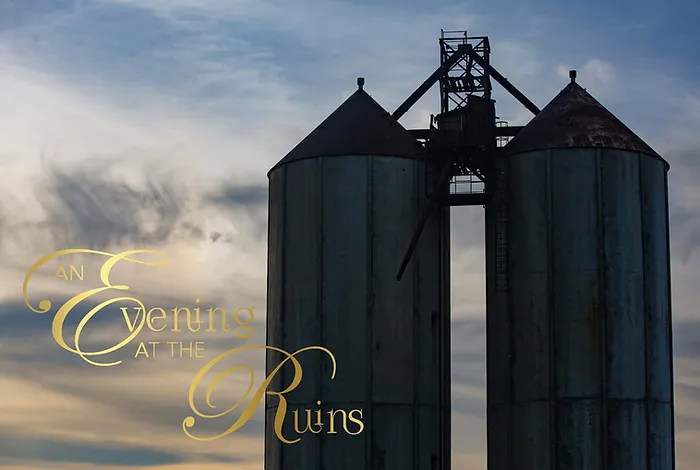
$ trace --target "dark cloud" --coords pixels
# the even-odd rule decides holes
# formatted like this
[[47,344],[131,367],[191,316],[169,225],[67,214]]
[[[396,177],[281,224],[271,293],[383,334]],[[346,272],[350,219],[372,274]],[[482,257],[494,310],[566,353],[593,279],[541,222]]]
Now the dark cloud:
[[696,432],[700,427],[700,419],[692,416],[685,413],[679,412],[676,406],[674,417],[674,424],[676,435],[686,432]]
[[700,321],[685,320],[687,321],[675,321],[673,327],[673,348],[674,358],[680,359],[683,358],[689,358],[694,359],[700,357]]
[[215,194],[209,196],[210,200],[218,204],[235,207],[242,206],[246,207],[255,206],[262,206],[267,204],[268,198],[268,190],[267,185],[252,185],[242,186],[231,183],[224,186]]
[[452,392],[452,409],[456,412],[480,419],[485,419],[486,407],[486,353],[485,320],[472,318],[462,318],[453,320],[451,324],[452,335],[451,375],[453,387],[468,387],[472,390],[482,390],[482,396],[465,396],[460,393]]
[[37,197],[48,215],[46,222],[57,244],[61,246],[82,246],[94,249],[103,248],[116,243],[153,244],[164,242],[177,234],[184,237],[199,238],[202,233],[193,225],[183,225],[182,220],[187,194],[170,182],[147,180],[143,187],[138,189],[122,181],[105,176],[103,169],[93,168],[65,171],[54,168],[49,170],[49,181]]
[[690,261],[700,243],[700,216],[698,212],[696,203],[697,197],[694,188],[700,175],[700,170],[696,164],[697,154],[696,150],[679,149],[670,151],[665,155],[671,166],[668,174],[669,182],[669,213],[672,256],[677,256],[683,264]]
[[0,434],[0,463],[10,464],[19,459],[36,461],[69,463],[87,463],[99,465],[136,466],[151,466],[181,463],[185,461],[181,456],[171,453],[161,452],[143,447],[89,444],[79,444],[25,437],[15,437],[9,434],[5,435]]
[[[105,368],[91,366],[78,356],[61,349],[51,336],[51,326],[54,314],[66,299],[51,298],[53,309],[47,314],[35,314],[21,301],[0,304],[0,337],[2,341],[0,373],[36,384],[42,388],[80,399],[87,411],[92,407],[109,406],[120,416],[148,425],[163,426],[177,430],[181,428],[183,419],[192,414],[187,401],[187,390],[189,383],[183,382],[180,401],[164,400],[158,396],[158,376],[181,368],[190,372],[193,378],[198,369],[216,354],[252,341],[222,334],[214,338],[195,333],[173,333],[166,330],[157,338],[144,339],[140,335],[124,348],[111,354],[92,359],[102,362],[125,361],[118,366]],[[100,333],[101,327],[122,325],[123,335],[119,339],[126,338],[128,333],[118,304],[115,308],[105,308],[91,320],[85,331],[85,340],[81,340],[81,348],[87,351],[103,349],[116,343],[104,344],[104,338],[95,339],[90,333]],[[167,341],[205,341],[205,359],[171,359]],[[213,420],[198,419],[193,432],[203,436],[218,434],[224,431],[237,419],[237,415]],[[72,334],[80,320],[97,303],[84,301],[71,311],[66,320],[66,342],[73,346]],[[139,341],[161,341],[161,358],[133,358]],[[237,434],[262,435],[264,430],[263,405],[261,404],[252,418]],[[115,379],[125,384],[124,388],[108,388],[101,385],[104,378]],[[258,331],[264,331],[264,316],[260,315],[251,325]],[[85,426],[91,425],[83,418],[76,416],[70,419]],[[134,397],[134,386],[144,391],[138,399]],[[258,353],[260,370],[264,363],[264,352]],[[135,384],[133,373],[145,379]],[[148,367],[152,374],[143,375],[144,367]],[[228,401],[231,397],[218,397],[214,399]],[[256,337],[264,338],[264,334],[257,333]],[[182,306],[187,304],[182,302],[174,305]]]
[[[6,198],[0,201],[0,233],[6,232],[2,239],[6,251],[12,251],[13,245],[30,247],[35,250],[49,239],[52,248],[70,246],[97,249],[105,249],[114,245],[142,246],[182,240],[239,243],[242,235],[252,236],[258,241],[263,240],[267,232],[267,186],[228,182],[218,185],[203,193],[181,185],[173,175],[140,172],[140,183],[114,176],[111,160],[101,163],[82,162],[79,166],[62,168],[47,166],[45,178],[35,189],[36,200],[45,213],[44,219],[38,222],[30,222],[25,217],[23,203]],[[207,219],[211,214],[221,216],[236,224],[237,234],[205,229]],[[8,214],[12,215],[12,226],[8,225]]]
[[[264,240],[267,235],[267,216],[268,188],[266,184],[253,185],[249,184],[227,183],[216,190],[209,193],[206,198],[207,201],[225,210],[233,216],[238,218],[245,217],[250,224],[256,240]],[[213,242],[220,241],[229,243],[231,238],[219,233],[212,233],[210,237]]]
[[454,320],[451,325],[452,331],[452,376],[459,384],[477,387],[485,387],[486,349],[485,320],[467,318]]
[[700,403],[700,387],[683,383],[676,382],[674,385],[675,399],[676,404],[674,412],[675,416],[675,425],[676,433],[683,432],[696,432],[700,427],[700,418],[691,412],[687,412],[677,405],[680,398],[696,405]]
[[670,230],[672,254],[677,254],[681,262],[685,264],[689,262],[700,244],[700,217],[694,209],[686,206],[675,204],[671,205],[670,216],[671,229]]
[[[193,415],[188,403],[188,393],[189,381],[183,381],[177,394],[180,399],[171,399],[172,393],[159,384],[159,378],[169,378],[169,373],[183,366],[190,370],[192,379],[199,368],[205,364],[206,360],[166,358],[162,360],[128,358],[122,365],[106,368],[92,367],[81,361],[78,357],[63,351],[54,351],[55,355],[65,356],[64,363],[60,364],[53,360],[47,361],[47,355],[36,357],[30,367],[25,363],[3,364],[3,373],[38,385],[43,389],[48,390],[80,400],[86,415],[67,417],[72,425],[85,429],[93,425],[90,416],[90,409],[108,406],[119,416],[125,420],[139,423],[147,428],[154,427],[169,428],[176,432],[181,429],[184,418]],[[196,418],[195,426],[190,430],[195,435],[204,437],[219,434],[229,428],[241,415],[242,407],[231,415],[215,419]],[[240,429],[236,431],[236,435],[262,436],[264,432],[264,404],[260,403],[251,419]],[[239,390],[233,395],[227,391],[227,381],[219,384],[213,395],[214,404],[229,406],[242,397],[245,390]],[[196,402],[199,409],[204,412],[210,411],[203,399],[206,386],[216,373],[210,372],[204,383],[197,389]],[[106,387],[102,382],[106,378],[126,385],[122,387]],[[149,374],[143,375],[143,361],[149,361]],[[135,371],[142,378],[136,383],[132,375]],[[246,399],[246,407],[252,396],[252,391]],[[261,352],[259,360],[264,361],[264,356]],[[233,365],[228,362],[221,367]]]
[[468,206],[466,207],[457,207],[451,209],[450,219],[452,228],[451,232],[452,246],[455,250],[467,250],[477,248],[481,249],[484,246],[485,236],[484,210],[482,206]]

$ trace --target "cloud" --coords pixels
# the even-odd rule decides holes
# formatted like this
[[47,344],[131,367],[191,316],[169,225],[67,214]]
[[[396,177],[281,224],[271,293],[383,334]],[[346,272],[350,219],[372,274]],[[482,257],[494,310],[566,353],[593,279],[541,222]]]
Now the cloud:
[[147,181],[143,190],[135,190],[124,183],[109,181],[103,176],[105,169],[96,167],[90,170],[63,172],[55,169],[51,171],[49,183],[42,188],[45,192],[38,195],[48,216],[47,224],[51,229],[57,246],[78,246],[93,249],[99,249],[118,244],[143,246],[163,243],[173,236],[176,228],[185,229],[181,236],[199,239],[204,235],[198,227],[178,225],[187,196],[182,194],[182,188],[177,188],[177,184]]
[[[34,454],[33,459],[44,458],[51,462],[66,461],[105,464],[106,460],[98,460],[100,454],[112,464],[117,464],[124,453],[122,465],[145,465],[156,460],[162,464],[170,462],[243,461],[259,458],[262,446],[257,436],[262,434],[262,407],[244,428],[230,438],[205,444],[190,440],[181,432],[182,420],[192,414],[187,404],[187,391],[196,371],[219,353],[250,342],[264,342],[264,330],[260,321],[255,322],[256,336],[247,340],[220,331],[196,333],[166,331],[155,333],[145,330],[116,357],[125,360],[121,365],[103,368],[88,365],[75,355],[60,349],[51,336],[51,315],[36,315],[17,303],[1,306],[0,319],[14,334],[0,336],[0,388],[12,391],[0,405],[0,434],[9,434],[26,442],[12,453],[2,453],[9,459],[25,458],[34,445],[44,444],[44,455]],[[127,333],[118,316],[98,315],[86,327],[88,340],[81,343],[86,350],[98,350],[124,339]],[[215,405],[228,406],[248,388],[245,376],[240,374],[223,381],[213,395]],[[232,424],[233,416],[216,420],[199,420],[194,430],[199,435],[212,435],[222,431]],[[195,341],[203,341],[205,360],[180,356],[179,344],[173,345],[176,357],[172,357],[168,340],[187,345]],[[232,358],[234,363],[253,364],[260,381],[263,374],[264,354],[260,351]],[[151,341],[160,341],[155,357],[133,357],[139,341],[145,341],[151,356]],[[81,312],[71,312],[65,331],[68,344],[73,346],[72,335]],[[200,407],[204,390],[201,386],[197,401]],[[80,304],[83,315],[92,305]],[[54,310],[62,304],[54,298]],[[31,327],[21,327],[29,319]]]
[[[177,172],[156,172],[130,167],[128,176],[119,175],[120,166],[118,161],[107,159],[77,165],[49,166],[43,175],[34,178],[34,199],[19,201],[10,198],[0,201],[0,231],[7,235],[0,239],[0,249],[5,255],[4,265],[22,264],[42,252],[68,248],[83,248],[109,250],[116,247],[143,248],[186,243],[228,243],[250,252],[250,243],[261,249],[267,235],[267,188],[261,185],[226,183],[212,184],[203,189],[191,184]],[[5,213],[13,213],[12,219],[5,217]]]
[[262,186],[232,186],[234,185],[221,189],[221,194],[216,196],[211,196],[212,200],[223,205],[230,206],[259,206],[267,203],[268,191],[266,187]]
[[[577,81],[584,83],[587,90],[593,94],[599,94],[604,93],[615,80],[616,76],[614,67],[611,63],[598,59],[591,59],[584,63],[581,68],[577,70]],[[577,68],[561,64],[556,67],[557,75],[565,79],[569,79],[569,71]]]
[[[698,352],[693,338],[695,309],[698,194],[695,189],[698,107],[692,83],[626,59],[630,51],[607,46],[593,55],[586,34],[609,38],[594,27],[573,29],[552,12],[534,17],[519,13],[533,5],[519,4],[497,13],[488,7],[467,14],[463,4],[408,8],[382,3],[303,1],[292,6],[282,1],[106,0],[71,4],[61,15],[36,8],[21,13],[3,4],[20,26],[0,30],[0,126],[4,131],[0,149],[6,179],[0,208],[1,268],[18,267],[0,273],[4,299],[15,300],[26,266],[44,249],[72,243],[98,247],[151,244],[172,256],[172,267],[160,277],[127,273],[152,305],[191,305],[196,296],[221,305],[264,304],[265,287],[266,171],[354,91],[356,76],[367,77],[366,89],[391,112],[438,66],[436,38],[441,28],[468,29],[493,37],[492,64],[541,107],[568,83],[568,63],[579,69],[579,82],[672,161],[674,305],[681,323],[676,338],[678,361],[679,462],[694,456],[693,436],[697,431],[697,385],[690,382]],[[111,468],[95,461],[91,447],[148,445],[146,450],[198,461],[163,466],[163,470],[220,469],[215,459],[233,459],[237,468],[259,468],[262,450],[262,415],[237,436],[209,445],[186,440],[178,427],[186,411],[185,391],[198,362],[133,360],[120,372],[102,374],[57,347],[49,335],[49,320],[13,304],[0,318],[16,318],[0,331],[0,381],[11,397],[0,405],[1,424],[54,452],[59,443],[81,443],[74,461],[92,458],[93,464],[67,463],[70,470]],[[484,287],[483,208],[453,209],[452,222],[454,465],[484,465]],[[533,116],[495,84],[498,114],[512,124],[526,124]],[[406,127],[424,127],[439,101],[434,89],[401,120]],[[108,341],[119,337],[107,315],[94,341]],[[225,349],[232,339],[224,334],[208,341],[207,354]],[[15,467],[42,468],[50,464],[16,455]],[[261,357],[245,359],[261,368]],[[157,340],[157,335],[144,333],[143,340]]]
[[112,464],[128,467],[147,465],[152,466],[180,463],[184,460],[176,455],[135,447],[117,447],[93,445],[88,446],[66,442],[60,442],[43,439],[36,439],[20,438],[9,435],[0,436],[0,464],[10,463],[17,460],[37,460],[47,462],[53,462],[90,463],[98,465]]

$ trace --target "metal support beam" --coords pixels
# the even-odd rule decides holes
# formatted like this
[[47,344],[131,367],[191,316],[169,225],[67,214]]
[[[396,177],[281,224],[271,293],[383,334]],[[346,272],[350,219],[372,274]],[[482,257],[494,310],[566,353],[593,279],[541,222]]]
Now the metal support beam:
[[[495,137],[513,137],[517,135],[525,126],[503,126],[501,127],[495,127]],[[430,139],[433,134],[432,133],[431,129],[411,129],[407,130],[417,139],[423,139],[425,140]]]
[[525,126],[502,126],[500,127],[496,127],[495,132],[495,137],[515,137]]
[[490,64],[486,64],[482,57],[479,56],[477,52],[470,47],[468,47],[467,52],[474,62],[475,62],[488,71],[489,75],[495,80],[507,91],[522,104],[535,115],[539,114],[540,109],[533,103],[492,66]]
[[490,198],[490,195],[485,193],[466,193],[464,194],[450,194],[448,197],[449,204],[451,207],[460,206],[467,206],[486,205]]
[[456,53],[455,53],[441,66],[419,87],[397,108],[392,115],[397,121],[449,70],[465,55],[467,51],[466,45],[459,45]]

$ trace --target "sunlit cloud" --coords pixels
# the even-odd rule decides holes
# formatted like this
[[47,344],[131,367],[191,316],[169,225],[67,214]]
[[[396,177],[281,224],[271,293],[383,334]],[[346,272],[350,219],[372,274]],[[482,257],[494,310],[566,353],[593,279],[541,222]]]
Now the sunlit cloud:
[[[596,27],[585,28],[562,12],[525,2],[488,5],[445,4],[434,6],[307,0],[299,2],[236,0],[78,0],[59,6],[41,1],[31,8],[12,2],[0,5],[0,151],[4,175],[0,197],[0,389],[6,392],[0,405],[0,470],[35,470],[39,468],[113,470],[126,454],[133,469],[206,470],[260,468],[263,453],[262,408],[242,431],[221,440],[202,444],[186,438],[180,426],[189,409],[186,390],[202,362],[237,345],[263,343],[266,293],[267,170],[355,90],[355,77],[366,76],[366,90],[391,112],[439,65],[436,37],[441,29],[465,29],[492,37],[492,64],[541,108],[567,84],[569,68],[578,69],[578,81],[670,161],[673,256],[673,285],[678,359],[676,363],[679,468],[690,468],[698,458],[695,442],[700,426],[697,360],[697,236],[700,193],[696,188],[700,102],[693,80],[669,73],[661,60],[634,59],[639,50],[665,58],[665,50],[613,41]],[[203,333],[144,332],[121,353],[125,363],[108,370],[93,367],[57,345],[51,336],[51,316],[36,315],[24,306],[20,289],[27,269],[45,253],[70,246],[115,251],[138,248],[156,249],[169,255],[169,266],[150,270],[130,265],[114,271],[147,306],[193,306],[195,301],[229,308],[256,305],[255,337],[244,340],[220,331],[205,339],[205,359],[172,358],[168,352],[155,358],[133,357],[139,341],[198,341]],[[453,418],[454,468],[485,466],[485,366],[483,208],[471,207],[452,211]],[[29,288],[32,301],[69,298],[86,285],[97,286],[100,258],[75,259],[90,275],[80,284],[55,279],[55,263],[38,274]],[[125,335],[123,320],[115,310],[96,318],[85,345],[113,344]],[[528,123],[533,115],[495,84],[498,115],[516,126]],[[424,128],[439,105],[434,88],[401,121],[407,128]],[[650,38],[660,19],[626,14],[627,34],[640,30]],[[257,352],[242,356],[235,363],[251,365],[260,377],[265,361]],[[224,385],[232,397],[245,392],[245,378],[233,377]],[[207,423],[200,430],[213,433],[226,423]],[[592,47],[592,36],[609,45]]]

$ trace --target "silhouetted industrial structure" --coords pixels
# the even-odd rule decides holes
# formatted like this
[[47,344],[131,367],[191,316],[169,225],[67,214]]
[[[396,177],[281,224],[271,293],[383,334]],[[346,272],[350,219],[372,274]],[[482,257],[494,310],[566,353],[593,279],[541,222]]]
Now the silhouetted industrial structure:
[[[283,444],[271,429],[279,400],[268,400],[266,409],[268,422],[265,463],[267,469],[313,469],[418,468],[449,469],[450,418],[449,241],[449,207],[440,208],[426,221],[426,243],[422,244],[404,281],[396,281],[396,269],[426,201],[426,165],[417,140],[360,88],[270,171],[269,234],[268,343],[292,353],[305,346],[321,345],[332,350],[338,362],[338,375],[331,381],[332,362],[319,351],[299,355],[304,377],[298,388],[287,395],[290,409],[321,409],[325,422],[321,435],[304,434],[299,444]],[[342,429],[342,415],[336,415],[336,434],[329,434],[328,414],[330,410],[362,409],[365,429],[361,435],[349,436]],[[290,364],[278,376],[271,389],[280,391],[290,385],[294,371]],[[285,425],[285,435],[297,438],[291,414]],[[280,353],[271,352],[268,373],[283,359]],[[302,410],[300,430],[307,424]]]
[[[268,344],[290,351],[312,345],[326,346],[336,355],[339,370],[333,381],[329,358],[313,352],[299,357],[305,376],[298,388],[287,395],[290,409],[362,409],[365,429],[361,435],[333,434],[304,434],[297,444],[282,444],[273,430],[278,398],[266,399],[266,470],[378,469],[450,469],[450,308],[449,207],[461,205],[484,206],[486,219],[486,276],[488,469],[493,470],[668,470],[675,469],[668,206],[668,163],[577,84],[575,70],[570,73],[571,82],[541,111],[491,65],[488,37],[468,37],[465,32],[442,32],[440,66],[391,116],[363,91],[364,79],[358,79],[359,89],[270,171],[268,316]],[[406,130],[396,121],[437,82],[441,90],[441,114],[431,118],[429,129]],[[509,126],[497,118],[491,92],[492,78],[536,116],[526,127]],[[288,387],[294,373],[289,367],[272,382],[274,391]],[[285,422],[285,432],[296,439],[291,414]],[[269,353],[268,374],[282,357]],[[306,418],[301,411],[299,420],[303,430]]]

